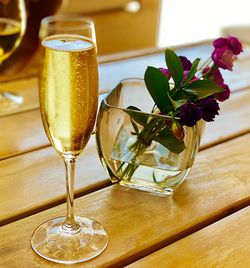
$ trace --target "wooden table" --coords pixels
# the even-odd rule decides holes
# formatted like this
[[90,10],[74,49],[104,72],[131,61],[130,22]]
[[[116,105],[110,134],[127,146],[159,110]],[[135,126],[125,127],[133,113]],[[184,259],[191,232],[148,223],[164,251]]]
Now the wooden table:
[[[76,197],[75,206],[76,214],[82,215],[96,219],[106,227],[110,239],[108,247],[100,256],[83,264],[74,265],[73,267],[169,267],[250,267],[250,151],[250,49],[245,46],[245,52],[238,60],[233,73],[225,72],[225,80],[234,89],[230,99],[221,105],[220,115],[214,122],[207,125],[200,151],[190,174],[171,199],[152,195],[111,184],[100,163],[95,146],[95,138],[93,134],[83,154],[79,157],[77,165],[77,176],[75,188]],[[30,238],[33,231],[38,225],[48,219],[65,214],[65,186],[64,169],[62,161],[49,144],[42,127],[39,111],[38,94],[38,77],[30,77],[6,82],[2,85],[7,89],[23,95],[25,100],[24,104],[14,111],[0,114],[0,261],[0,267],[64,267],[44,260],[34,253],[30,246]],[[147,65],[163,66],[164,57],[161,51],[139,51],[123,55],[123,60],[117,60],[116,54],[109,63],[109,58],[100,58],[100,93],[111,90],[120,79],[127,77],[142,77]],[[198,55],[204,59],[211,53],[211,47],[204,43],[176,49],[178,53],[193,58]]]

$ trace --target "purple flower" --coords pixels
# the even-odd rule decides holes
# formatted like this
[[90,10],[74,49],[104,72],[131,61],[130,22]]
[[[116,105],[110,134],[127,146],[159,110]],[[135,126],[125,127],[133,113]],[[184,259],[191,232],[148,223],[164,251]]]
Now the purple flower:
[[226,100],[230,97],[230,88],[225,84],[223,83],[219,85],[223,88],[224,88],[224,91],[220,93],[215,94],[216,99],[221,102],[225,101]]
[[179,56],[180,59],[184,70],[188,70],[188,72],[191,68],[192,64],[185,56]]
[[208,78],[213,81],[219,85],[223,84],[224,82],[224,80],[220,71],[218,68],[212,68],[211,72],[209,67],[206,67],[202,72],[205,76],[205,78]]
[[168,81],[171,77],[171,74],[169,70],[165,68],[159,68],[159,69],[168,79]]
[[222,37],[220,38],[219,38],[213,41],[213,44],[214,48],[221,48],[229,45],[228,44],[227,38]]
[[241,53],[242,51],[243,53],[242,45],[240,41],[235,37],[231,36],[229,36],[228,39],[228,41],[230,45],[231,50],[233,51],[234,55],[237,55]]
[[182,125],[185,125],[190,127],[195,125],[196,124],[198,120],[200,120],[202,115],[202,111],[200,107],[194,103],[190,102],[185,104],[180,107],[180,121]]
[[232,71],[233,63],[235,57],[232,51],[226,48],[227,47],[224,47],[220,48],[215,48],[212,54],[212,58],[214,62],[214,64],[223,69],[227,69]]
[[233,36],[230,36],[226,38],[219,38],[215,40],[214,39],[213,46],[216,48],[223,48],[223,47],[227,48],[227,49],[232,51],[234,55],[238,55],[239,54],[243,51],[241,42],[237,38]]
[[217,101],[213,97],[209,97],[204,99],[203,99],[198,102],[197,103],[197,104],[200,108],[202,110],[202,114],[201,115],[202,119],[203,119],[208,122],[214,121],[215,116],[219,114],[218,112],[220,109]]

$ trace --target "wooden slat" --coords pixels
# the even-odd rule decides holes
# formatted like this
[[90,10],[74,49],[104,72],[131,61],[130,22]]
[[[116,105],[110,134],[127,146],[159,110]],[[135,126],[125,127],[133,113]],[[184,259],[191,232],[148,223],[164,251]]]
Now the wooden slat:
[[[201,152],[190,176],[178,190],[172,199],[151,195],[134,190],[130,190],[117,186],[112,186],[80,198],[76,200],[76,214],[94,218],[103,224],[107,229],[110,240],[107,249],[98,257],[84,264],[85,267],[105,267],[113,265],[113,267],[121,267],[132,262],[137,259],[155,251],[229,214],[250,203],[250,182],[248,178],[250,157],[249,149],[250,143],[250,134],[249,134]],[[44,260],[35,254],[30,247],[30,237],[34,228],[47,219],[64,214],[64,206],[61,205],[16,222],[3,226],[0,230],[0,264],[4,267],[20,267],[20,263],[25,267],[61,267]],[[47,190],[50,186],[45,184],[39,184]],[[83,267],[80,264],[73,267]]]
[[[0,119],[5,116],[10,115],[17,114],[21,112],[38,109],[39,107],[38,86],[39,81],[37,77],[32,77],[34,78],[28,78],[6,82],[1,84],[1,90],[9,92],[13,92],[13,93],[23,97],[23,103],[13,109],[5,109],[0,107]],[[103,89],[100,89],[98,94],[102,94],[107,91]],[[105,82],[103,82],[103,88],[105,87]]]
[[[99,64],[100,93],[113,89],[122,79],[130,77],[136,77],[143,78],[146,67],[150,65],[158,67],[165,66],[165,62],[164,58],[163,49],[158,49],[156,50],[138,50],[125,55],[125,59],[123,53],[112,56],[100,57],[99,62],[113,60],[111,61],[118,60],[118,61]],[[0,109],[0,117],[4,115],[16,113],[23,111],[25,111],[39,107],[38,94],[38,78],[34,77],[33,78],[29,78],[1,83],[1,88],[8,91],[15,93],[24,97],[24,103],[12,110],[5,111]],[[226,71],[222,72],[226,81],[234,91],[246,87],[250,85],[250,77],[248,71],[250,67],[250,48],[248,45],[245,49],[245,53],[240,56],[238,61],[235,65],[234,71],[233,73]],[[204,60],[211,54],[211,46],[206,44],[196,44],[198,45],[186,47],[179,47],[176,52],[180,55],[185,55],[192,60],[199,56]],[[137,58],[136,55],[140,55]],[[158,53],[154,52],[158,51]],[[122,58],[122,60],[118,59]]]
[[[41,63],[41,52],[38,50],[33,57],[28,63],[25,63],[25,68],[21,71],[23,72],[13,73],[1,73],[0,79],[0,83],[6,82],[8,81],[26,79],[30,77],[34,77],[38,76],[39,72],[39,67]],[[165,50],[162,48],[145,48],[141,49],[138,49],[127,51],[122,52],[103,55],[98,55],[98,60],[99,64],[104,63],[126,59],[137,57],[163,52]],[[205,41],[200,41],[195,43],[184,45],[176,46],[175,49],[181,49],[206,45],[212,41],[210,40],[203,40]],[[243,54],[246,55],[246,53]]]
[[[56,153],[52,147],[50,147],[38,151],[5,160],[0,162],[1,177],[0,182],[1,195],[0,196],[0,225],[9,221],[15,220],[22,215],[29,214],[31,211],[44,209],[53,205],[64,202],[65,196],[65,174],[63,161],[61,157]],[[100,162],[96,151],[95,140],[95,136],[93,135],[82,155],[77,159],[76,180],[75,186],[76,190],[76,194],[81,193],[81,194],[92,191],[110,184],[106,174],[103,169]]]
[[37,109],[30,111],[21,113],[0,118],[0,124],[1,128],[0,135],[0,159],[6,158],[44,147],[49,145],[49,142],[46,136],[43,128],[39,110]]
[[0,84],[0,89],[3,91],[12,92],[18,95],[23,97],[23,103],[12,110],[7,110],[3,109],[2,110],[0,106],[0,118],[5,115],[17,113],[24,111],[26,111],[37,108],[39,103],[38,96],[38,79],[36,77],[30,78],[3,83]]
[[[123,52],[108,54],[99,56],[98,59],[99,63],[108,63],[116,61],[127,60],[133,58],[141,57],[146,56],[152,56],[155,54],[164,53],[165,49],[165,47],[156,47],[152,48],[146,48],[138,50],[123,51]],[[205,59],[210,53],[211,55],[212,48],[212,44],[213,40],[205,40],[201,41],[198,41],[193,43],[177,45],[173,47],[170,48],[174,50],[179,54],[177,55],[181,55],[194,58],[197,57],[202,57]],[[250,58],[250,45],[247,41],[246,43],[243,43],[243,47],[244,53],[240,54],[240,61],[249,60]],[[201,51],[197,52],[197,50],[198,49]],[[197,54],[200,53],[200,56]]]
[[[128,54],[129,58],[99,65],[100,73],[100,85],[105,84],[105,89],[112,89],[116,85],[123,79],[132,77],[143,78],[147,66],[163,67],[166,66],[164,54],[164,49],[162,49],[157,53],[152,53],[147,55],[143,55],[139,57],[135,57],[135,53],[131,59]],[[250,85],[250,78],[249,74],[250,64],[250,47],[245,47],[245,53],[241,54],[238,60],[235,64],[233,72],[227,71],[222,71],[226,83],[230,85],[230,87],[233,91],[241,89],[246,87]],[[191,60],[193,60],[198,57],[199,57],[204,61],[211,55],[212,49],[211,45],[204,44],[191,47],[179,48],[176,52],[180,55],[184,55]],[[108,76],[110,79],[106,80]]]
[[[41,121],[39,109],[22,113],[0,118],[0,125],[2,130],[0,133],[0,159],[2,159],[20,154],[49,145],[47,138],[45,136]],[[250,99],[250,90],[246,90],[232,94],[231,99],[221,104],[221,110],[220,115],[216,118],[214,123],[207,123],[205,135],[202,141],[202,148],[207,147],[222,141],[247,132],[250,131],[250,111],[249,107]],[[100,94],[99,101],[105,96]],[[234,127],[232,127],[232,120],[234,123]]]
[[[47,138],[43,127],[39,109],[34,110],[30,111],[7,116],[0,118],[0,125],[2,130],[0,133],[0,160],[31,151],[41,148],[51,146]],[[105,96],[104,94],[100,94],[98,102],[99,100],[99,104]]]
[[146,268],[155,267],[159,268],[172,267],[224,267],[230,268],[241,267],[250,267],[250,233],[249,229],[250,217],[250,206],[209,226],[202,230],[195,233],[140,260],[126,267],[129,268]]

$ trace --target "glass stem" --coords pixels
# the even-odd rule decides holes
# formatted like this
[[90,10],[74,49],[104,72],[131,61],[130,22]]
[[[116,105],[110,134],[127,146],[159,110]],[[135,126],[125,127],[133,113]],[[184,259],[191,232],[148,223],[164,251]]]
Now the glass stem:
[[74,156],[63,156],[64,161],[66,170],[66,194],[67,208],[66,219],[62,227],[63,231],[69,233],[75,233],[79,231],[80,227],[75,221],[74,216],[74,185],[75,165],[75,161],[76,157]]

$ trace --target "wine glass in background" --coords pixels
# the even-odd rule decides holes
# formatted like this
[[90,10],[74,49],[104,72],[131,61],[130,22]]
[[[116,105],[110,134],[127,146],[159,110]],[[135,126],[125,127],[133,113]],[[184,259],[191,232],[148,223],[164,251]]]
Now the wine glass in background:
[[48,36],[42,41],[42,45],[45,49],[45,59],[40,81],[40,106],[43,124],[46,133],[52,145],[63,159],[66,169],[67,212],[65,217],[60,217],[49,220],[38,227],[33,234],[31,241],[32,248],[41,256],[49,260],[60,263],[70,264],[88,260],[100,254],[107,247],[108,239],[106,232],[101,224],[88,218],[74,216],[73,206],[74,202],[74,177],[75,161],[78,155],[82,152],[90,137],[94,126],[98,101],[98,70],[95,39],[94,26],[92,21],[81,18],[81,22],[85,31],[82,31],[82,35],[70,34],[61,34]]
[[[18,47],[25,32],[26,26],[26,13],[25,4],[24,0],[0,0],[0,64],[12,54],[17,47]],[[12,93],[4,91],[4,89],[0,88],[0,110],[6,110],[11,109],[16,106],[23,102],[23,98]]]

